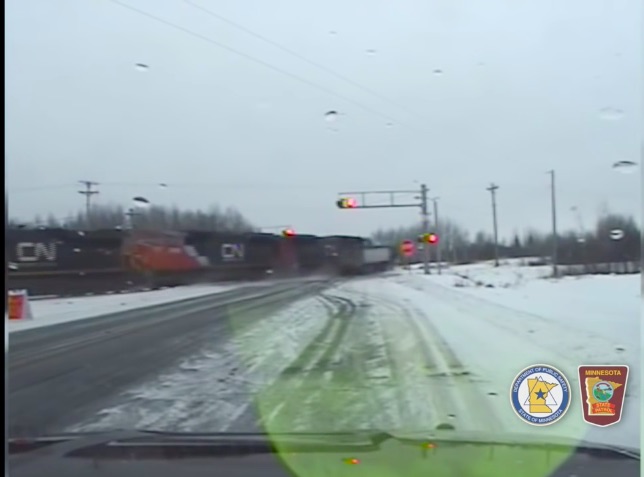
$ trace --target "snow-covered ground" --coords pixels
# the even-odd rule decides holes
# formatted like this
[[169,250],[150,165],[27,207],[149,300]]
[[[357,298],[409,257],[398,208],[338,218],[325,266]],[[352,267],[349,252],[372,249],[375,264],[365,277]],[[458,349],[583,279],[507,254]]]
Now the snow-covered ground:
[[[547,267],[504,266],[495,268],[489,264],[451,267],[441,275],[423,276],[420,271],[401,272],[394,281],[398,287],[394,292],[390,283],[386,287],[400,299],[412,302],[426,310],[433,323],[462,359],[477,374],[485,377],[507,397],[509,384],[519,371],[530,364],[543,363],[550,364],[564,371],[572,387],[574,399],[569,414],[547,431],[574,435],[582,432],[590,439],[616,444],[623,443],[640,447],[640,413],[641,339],[640,316],[642,304],[640,275],[603,275],[556,279],[539,278],[550,275]],[[596,428],[583,423],[577,367],[584,364],[625,364],[630,366],[625,406],[621,422],[607,428]],[[504,397],[502,404],[510,410],[508,399]]]
[[[458,429],[481,429],[554,435],[639,447],[640,381],[640,314],[639,276],[601,276],[553,280],[539,279],[548,273],[539,267],[509,266],[497,269],[485,265],[451,269],[440,275],[423,276],[418,270],[360,279],[330,289],[320,297],[305,299],[270,316],[251,320],[252,326],[240,326],[229,343],[217,343],[160,374],[156,379],[116,396],[103,412],[74,427],[79,430],[133,427],[181,431],[256,430],[256,416],[268,430],[329,430],[371,428],[425,431],[439,424],[452,424]],[[537,428],[524,423],[514,414],[509,397],[511,384],[521,369],[539,363],[552,365],[565,373],[572,388],[572,403],[566,416],[551,426]],[[631,367],[622,421],[608,428],[596,428],[583,422],[577,368],[580,364],[626,364]],[[459,286],[459,275],[468,275],[470,283],[493,283],[501,287]]]
[[222,292],[248,285],[241,283],[222,286],[218,285],[197,285],[142,292],[91,296],[75,298],[58,298],[30,301],[33,320],[9,320],[5,319],[6,327],[9,333],[19,331],[89,318],[116,312],[173,302],[178,300],[198,297]]

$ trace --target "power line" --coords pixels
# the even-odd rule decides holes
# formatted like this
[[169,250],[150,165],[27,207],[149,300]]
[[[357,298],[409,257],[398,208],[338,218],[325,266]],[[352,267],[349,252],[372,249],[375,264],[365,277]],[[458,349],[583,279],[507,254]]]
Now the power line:
[[217,183],[211,182],[193,183],[187,182],[183,183],[153,182],[143,182],[139,183],[133,182],[101,182],[101,186],[116,187],[157,187],[170,189],[177,188],[201,188],[199,187],[210,188],[215,187],[229,189],[279,189],[281,190],[286,188],[293,189],[300,188],[304,189],[317,188],[322,188],[327,189],[332,186],[308,184],[276,183],[277,184],[259,183]]
[[26,187],[16,188],[7,190],[7,193],[10,194],[22,192],[34,192],[46,190],[50,190],[66,188],[70,188],[75,186],[75,183],[64,183],[66,184],[49,185],[45,185]]
[[254,31],[219,14],[190,0],[180,0],[184,3],[234,27],[258,39],[267,43],[292,56],[334,76],[356,87],[381,100],[419,116],[428,121],[428,119],[412,109],[373,90],[339,73],[331,68],[316,62]]
[[108,0],[110,2],[132,11],[194,37],[223,49],[229,52],[261,65],[267,68],[301,82],[354,105],[364,110],[377,115],[390,121],[396,122],[400,124],[404,124],[396,118],[364,105],[363,104],[323,86],[290,72],[275,66],[265,61],[248,54],[240,51],[180,25],[176,24],[150,13],[132,6],[123,3],[118,0]]
[[[324,184],[302,183],[297,184],[289,183],[241,183],[195,182],[178,182],[176,183],[168,182],[106,182],[101,181],[100,184],[102,188],[139,188],[156,187],[170,190],[175,189],[193,189],[206,188],[210,189],[214,188],[223,189],[251,189],[255,190],[262,189],[266,190],[303,189],[311,189],[328,190],[337,187],[337,184]],[[14,189],[8,191],[9,195],[16,192],[38,192],[51,189],[73,188],[76,183],[68,183],[66,184],[35,186],[31,187]]]

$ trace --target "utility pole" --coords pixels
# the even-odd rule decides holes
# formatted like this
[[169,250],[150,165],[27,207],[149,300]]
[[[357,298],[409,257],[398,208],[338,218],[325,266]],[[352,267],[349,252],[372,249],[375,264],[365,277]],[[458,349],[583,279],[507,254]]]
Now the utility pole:
[[493,217],[494,239],[495,266],[495,267],[499,267],[498,239],[497,215],[496,206],[496,191],[500,187],[493,183],[486,189],[491,193],[492,207]]
[[440,230],[438,214],[438,197],[431,199],[433,203],[434,221],[434,226],[436,230],[436,234],[438,235],[439,239],[436,245],[437,247],[436,251],[437,263],[437,268],[438,274],[442,274],[442,257],[441,248],[442,238],[442,234]]
[[551,177],[551,200],[552,222],[553,245],[551,262],[552,260],[552,265],[553,277],[556,278],[558,277],[558,240],[557,227],[556,206],[555,175],[555,171],[551,170],[549,173]]
[[124,215],[125,215],[124,220],[125,218],[125,229],[130,230],[134,229],[135,227],[135,217],[141,214],[134,209],[135,208],[131,208],[126,211]]
[[581,260],[585,271],[587,272],[588,265],[587,256],[586,231],[585,229],[581,211],[578,206],[571,207],[571,211],[575,213],[577,222],[578,223],[579,233],[577,238],[577,242],[581,250]]
[[91,201],[93,195],[99,194],[99,191],[93,189],[93,187],[99,185],[97,182],[91,181],[82,180],[78,183],[85,185],[85,190],[78,191],[78,193],[85,196],[86,219],[88,227],[90,225],[90,221]]
[[[429,230],[429,218],[427,198],[428,189],[425,184],[421,184],[421,205],[422,223],[423,233],[427,233]],[[423,272],[427,275],[431,273],[430,266],[430,248],[426,242],[423,246]]]
[[[420,200],[420,202],[406,203],[401,204],[395,203],[395,194],[418,194],[418,190],[397,190],[375,191],[341,192],[337,195],[346,196],[335,203],[340,209],[365,209],[388,208],[399,208],[420,207],[421,211],[423,232],[428,232],[429,226],[428,200],[427,195],[429,190],[425,184],[421,184],[420,197],[416,196],[415,198]],[[389,204],[368,205],[366,199],[367,195],[373,195],[375,194],[387,194],[390,199]],[[430,274],[429,259],[429,246],[424,243],[423,258],[423,266],[424,274]],[[359,195],[361,198],[359,205],[354,199],[349,200],[345,197],[354,195]]]

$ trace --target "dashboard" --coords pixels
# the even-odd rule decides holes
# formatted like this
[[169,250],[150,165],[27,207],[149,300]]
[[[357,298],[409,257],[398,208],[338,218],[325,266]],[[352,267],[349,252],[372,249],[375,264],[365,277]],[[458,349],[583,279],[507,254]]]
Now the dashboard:
[[9,459],[9,473],[14,477],[41,477],[45,475],[72,477],[91,476],[112,477],[137,477],[148,475],[159,477],[211,477],[215,476],[238,477],[285,477],[360,476],[487,477],[511,476],[532,477],[604,477],[609,474],[624,477],[640,476],[639,455],[622,453],[612,450],[558,445],[488,444],[477,442],[424,441],[387,438],[378,443],[368,439],[347,443],[340,439],[326,443],[282,440],[278,443],[267,439],[228,439],[212,441],[201,439],[152,439],[148,437],[112,438],[94,436],[86,439],[75,439],[38,446],[14,446]]

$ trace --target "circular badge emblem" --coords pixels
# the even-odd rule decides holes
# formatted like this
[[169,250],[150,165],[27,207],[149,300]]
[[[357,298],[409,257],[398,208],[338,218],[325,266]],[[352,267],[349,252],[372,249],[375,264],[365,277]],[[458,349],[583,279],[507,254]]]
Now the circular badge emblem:
[[603,403],[610,401],[614,393],[614,387],[608,382],[602,381],[595,384],[592,389],[593,397],[598,401]]
[[567,411],[571,402],[570,395],[570,385],[564,374],[555,367],[543,364],[528,366],[518,374],[512,384],[510,395],[511,404],[515,412],[520,419],[532,425],[539,426],[551,425],[563,417]]

